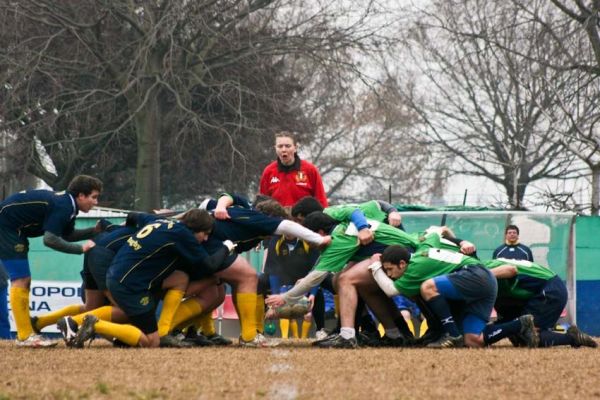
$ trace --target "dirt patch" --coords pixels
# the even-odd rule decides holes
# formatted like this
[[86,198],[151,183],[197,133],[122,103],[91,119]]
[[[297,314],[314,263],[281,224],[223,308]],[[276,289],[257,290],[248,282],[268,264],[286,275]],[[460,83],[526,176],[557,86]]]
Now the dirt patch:
[[410,399],[421,398],[468,399],[549,398],[600,398],[600,386],[597,381],[598,371],[598,349],[573,349],[569,347],[531,350],[511,348],[509,341],[502,341],[493,348],[481,350],[375,349],[340,350],[311,348],[306,341],[289,341],[274,349],[210,348],[178,349],[115,349],[104,340],[96,340],[91,347],[82,350],[66,349],[62,343],[55,349],[19,349],[10,341],[0,341],[0,399],[111,399],[115,398],[138,399],[366,399]]

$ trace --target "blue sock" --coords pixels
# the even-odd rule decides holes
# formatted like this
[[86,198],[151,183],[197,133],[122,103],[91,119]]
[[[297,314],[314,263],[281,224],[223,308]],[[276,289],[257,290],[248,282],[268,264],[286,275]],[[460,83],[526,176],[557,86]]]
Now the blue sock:
[[563,345],[574,345],[574,339],[569,335],[551,331],[549,330],[541,330],[540,333],[540,340],[539,347],[547,347]]
[[445,332],[454,337],[460,336],[461,334],[456,324],[450,311],[449,305],[443,296],[438,295],[426,302],[432,312],[438,317],[440,321]]
[[7,299],[7,294],[8,290],[6,286],[0,289],[0,339],[11,339],[9,317]]
[[514,320],[504,323],[486,325],[483,331],[484,344],[488,345],[492,344],[512,335],[518,334],[520,332],[522,325],[518,318]]

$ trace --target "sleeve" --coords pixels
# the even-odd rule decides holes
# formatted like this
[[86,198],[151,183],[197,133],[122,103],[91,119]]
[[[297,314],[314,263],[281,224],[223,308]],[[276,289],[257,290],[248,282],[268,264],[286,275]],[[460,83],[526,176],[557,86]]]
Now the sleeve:
[[71,234],[74,229],[75,223],[74,218],[71,218],[71,211],[63,207],[57,206],[57,209],[52,210],[47,216],[44,222],[43,226],[44,232],[48,232],[52,233],[57,236],[65,236]]
[[319,285],[320,283],[324,281],[328,274],[328,272],[324,271],[318,271],[312,270],[308,275],[297,282],[290,290],[286,292],[282,295],[284,299],[287,303],[293,303],[299,300],[315,286]]
[[400,294],[400,293],[395,286],[393,280],[387,276],[384,270],[380,268],[372,270],[373,278],[381,289],[388,297],[392,297]]
[[90,239],[95,236],[95,227],[88,227],[90,228],[79,229],[75,229],[68,235],[64,237],[67,241],[71,242],[75,242],[77,241]]
[[306,241],[313,244],[320,245],[323,243],[323,237],[317,233],[310,230],[299,224],[292,221],[286,220],[282,220],[278,226],[275,232],[275,234],[292,236]]
[[82,254],[83,250],[82,246],[78,244],[69,242],[49,231],[45,231],[43,238],[44,245],[55,250],[65,253],[72,254]]
[[259,192],[264,195],[271,196],[271,194],[269,191],[269,179],[270,175],[269,170],[269,166],[267,166],[263,171],[262,175],[261,176],[259,188]]
[[499,251],[500,247],[496,248],[493,252],[492,259],[496,259],[498,256]]
[[393,206],[389,203],[381,200],[377,200],[378,203],[382,211],[388,214],[391,212],[397,212],[398,210]]
[[324,208],[328,208],[328,202],[327,197],[322,180],[321,176],[317,168],[312,164],[310,164],[312,173],[311,172],[312,177],[313,191],[313,197],[315,197]]
[[526,247],[529,259],[529,261],[534,262],[534,258],[531,250],[529,247]]
[[369,225],[365,216],[365,215],[362,210],[358,209],[357,209],[352,212],[352,213],[350,217],[351,222],[356,226],[359,231],[366,228],[369,228]]

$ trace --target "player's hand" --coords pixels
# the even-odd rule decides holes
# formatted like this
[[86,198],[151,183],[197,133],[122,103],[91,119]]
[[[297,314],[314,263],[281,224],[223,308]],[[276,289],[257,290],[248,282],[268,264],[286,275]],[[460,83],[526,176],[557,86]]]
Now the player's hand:
[[306,322],[308,322],[312,321],[312,312],[310,311],[308,312],[303,316],[303,320]]
[[312,312],[312,308],[313,310],[315,300],[315,296],[311,294],[311,295],[308,296],[308,307],[309,313]]
[[374,240],[374,235],[372,231],[368,228],[364,228],[358,232],[358,238],[361,245],[366,245],[370,243]]
[[398,211],[393,211],[388,214],[388,224],[393,226],[396,227],[400,226],[401,222],[402,222],[401,215]]
[[83,253],[85,253],[91,249],[96,245],[94,241],[90,240],[87,240],[82,246]]
[[464,240],[460,242],[460,251],[464,254],[468,255],[472,254],[476,252],[476,248],[474,244],[468,241]]
[[332,239],[330,235],[325,235],[327,236],[323,236],[323,240],[321,244],[320,246],[319,244],[319,248],[324,248],[330,245],[332,241]]
[[370,259],[372,263],[376,262],[380,262],[381,257],[381,253],[374,253],[370,258]]
[[282,295],[270,295],[265,300],[265,304],[271,307],[278,307],[283,306],[286,302],[284,299]]
[[276,317],[277,317],[275,308],[269,306],[265,314],[265,319],[269,320],[272,319],[276,319]]
[[214,217],[219,220],[225,220],[230,219],[230,215],[229,215],[227,210],[225,207],[221,207],[217,206],[214,211]]

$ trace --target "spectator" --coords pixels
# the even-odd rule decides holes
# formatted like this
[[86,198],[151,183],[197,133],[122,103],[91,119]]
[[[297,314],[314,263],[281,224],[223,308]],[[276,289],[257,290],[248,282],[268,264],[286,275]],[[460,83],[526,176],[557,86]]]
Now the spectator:
[[523,260],[533,262],[534,260],[531,250],[528,246],[519,243],[519,228],[515,225],[508,225],[505,229],[505,243],[494,250],[492,259],[502,258],[506,259]]
[[293,133],[283,131],[275,135],[275,146],[277,159],[271,163],[264,169],[260,182],[260,193],[271,197],[276,200],[284,207],[289,208],[293,206],[297,201],[306,196],[314,196],[320,202],[323,207],[327,207],[328,203],[320,174],[315,166],[306,160],[301,160],[297,153],[297,143]]

